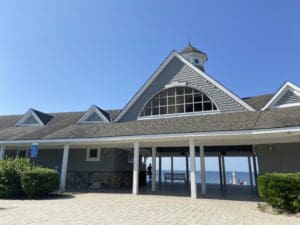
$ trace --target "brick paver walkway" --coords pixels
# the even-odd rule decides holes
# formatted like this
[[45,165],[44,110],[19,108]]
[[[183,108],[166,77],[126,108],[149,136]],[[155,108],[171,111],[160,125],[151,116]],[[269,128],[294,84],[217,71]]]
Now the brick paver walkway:
[[240,201],[202,199],[193,200],[187,197],[154,196],[146,195],[133,196],[129,194],[89,193],[87,194],[78,194],[73,198],[66,199],[34,200],[0,200],[0,224],[3,225],[59,225],[66,224],[75,225],[118,224],[139,225],[148,224],[155,225],[160,224],[164,225],[171,224],[184,225],[182,224],[233,225],[251,225],[255,224],[260,225],[300,225],[300,219],[293,216],[279,215],[274,215],[260,212],[257,208],[257,203],[253,202]]

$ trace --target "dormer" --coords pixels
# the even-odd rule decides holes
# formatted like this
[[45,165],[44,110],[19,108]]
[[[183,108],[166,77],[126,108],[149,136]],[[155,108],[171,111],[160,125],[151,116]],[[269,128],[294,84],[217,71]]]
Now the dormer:
[[19,127],[28,126],[43,126],[48,124],[49,122],[53,117],[53,116],[39,111],[34,109],[30,108],[24,115],[16,124],[15,126]]
[[78,124],[88,124],[105,123],[110,123],[110,114],[103,110],[97,106],[96,105],[92,105],[88,110],[80,119],[77,123]]
[[275,94],[271,99],[262,109],[263,110],[265,110],[273,108],[283,108],[296,106],[300,106],[300,88],[294,84],[293,84],[290,82],[286,82]]
[[194,65],[201,69],[203,72],[204,70],[204,63],[208,61],[208,59],[206,53],[203,52],[196,48],[192,46],[190,42],[189,42],[188,46],[181,51],[180,54],[184,57],[190,62]]

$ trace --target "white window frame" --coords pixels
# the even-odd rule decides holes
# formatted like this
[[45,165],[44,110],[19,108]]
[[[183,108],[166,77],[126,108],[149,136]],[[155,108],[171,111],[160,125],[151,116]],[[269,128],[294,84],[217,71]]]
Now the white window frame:
[[[21,119],[17,122],[15,126],[21,126],[19,127],[24,126],[44,126],[44,124],[40,119],[35,113],[33,110],[34,109],[29,109]],[[33,116],[33,117],[36,121],[36,123],[26,124],[23,123],[31,116]]]
[[25,151],[25,158],[28,158],[29,152],[29,151],[30,150],[21,149],[17,150],[17,152],[16,157],[20,157],[20,153],[21,151]]
[[[93,162],[97,161],[100,161],[101,148],[99,147],[90,147],[86,149],[86,161],[95,161]],[[90,151],[93,150],[97,150],[97,157],[90,157]]]
[[[78,124],[89,124],[104,123],[108,123],[110,122],[97,107],[98,106],[92,105],[85,114],[81,117],[77,123]],[[102,120],[100,121],[86,121],[92,113],[94,113],[95,112]]]

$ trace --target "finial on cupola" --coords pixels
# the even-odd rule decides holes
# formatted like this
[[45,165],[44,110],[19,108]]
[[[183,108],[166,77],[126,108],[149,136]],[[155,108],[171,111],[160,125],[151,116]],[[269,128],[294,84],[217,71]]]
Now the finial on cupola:
[[208,59],[206,53],[203,52],[196,48],[192,46],[190,39],[189,38],[188,45],[188,46],[183,49],[180,53],[183,56],[187,59],[193,64],[199,68],[203,71],[204,71],[204,66],[203,68],[204,63],[208,61]]

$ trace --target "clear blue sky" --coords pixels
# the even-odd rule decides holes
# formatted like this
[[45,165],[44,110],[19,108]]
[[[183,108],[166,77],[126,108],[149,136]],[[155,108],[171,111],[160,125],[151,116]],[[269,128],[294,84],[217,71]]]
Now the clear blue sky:
[[242,1],[153,1],[91,1],[64,0],[50,1],[29,0],[25,1],[0,1],[0,114],[16,114],[23,113],[30,107],[46,112],[86,110],[90,105],[95,104],[105,109],[122,108],[172,50],[180,50],[186,46],[189,38],[193,45],[206,52],[209,59],[206,65],[206,72],[242,97],[275,92],[286,79],[300,85],[299,61],[300,49],[300,2],[296,0]]

